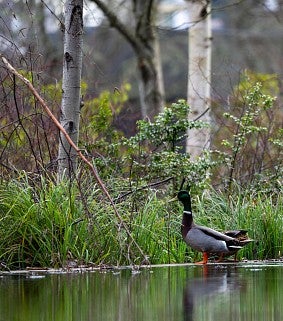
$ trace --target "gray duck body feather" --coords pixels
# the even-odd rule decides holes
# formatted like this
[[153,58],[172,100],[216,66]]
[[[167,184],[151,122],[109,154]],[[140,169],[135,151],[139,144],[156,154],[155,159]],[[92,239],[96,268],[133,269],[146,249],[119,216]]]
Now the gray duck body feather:
[[216,253],[214,254],[221,253],[229,253],[233,249],[242,247],[237,245],[238,242],[235,239],[224,234],[216,231],[210,228],[193,224],[187,233],[184,239],[186,243],[194,249],[201,252]]

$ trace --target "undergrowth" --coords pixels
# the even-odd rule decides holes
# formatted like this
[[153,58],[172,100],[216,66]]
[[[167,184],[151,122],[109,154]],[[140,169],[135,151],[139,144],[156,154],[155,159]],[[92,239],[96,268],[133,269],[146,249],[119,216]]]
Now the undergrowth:
[[[43,267],[65,267],[90,264],[97,265],[123,265],[148,263],[155,264],[192,262],[199,258],[199,254],[192,251],[182,240],[180,232],[182,213],[182,206],[164,193],[149,189],[137,195],[133,194],[116,205],[124,223],[128,226],[132,237],[140,247],[148,260],[143,257],[115,215],[111,206],[95,187],[83,203],[77,184],[63,183],[56,185],[50,181],[42,180],[38,186],[31,186],[26,179],[0,184],[0,264],[10,268]],[[192,195],[194,216],[197,223],[209,226],[220,231],[235,229],[247,229],[254,242],[239,252],[238,259],[275,259],[282,257],[283,243],[282,235],[283,225],[283,203],[281,194],[270,196],[261,193],[253,194],[241,191],[232,197],[209,188],[202,196]]]

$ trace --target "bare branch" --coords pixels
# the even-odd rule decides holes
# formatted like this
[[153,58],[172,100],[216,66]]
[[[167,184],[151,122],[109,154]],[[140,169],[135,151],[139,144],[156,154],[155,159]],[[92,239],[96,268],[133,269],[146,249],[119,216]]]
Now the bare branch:
[[100,0],[90,0],[90,1],[95,3],[103,12],[108,19],[111,25],[117,29],[129,42],[133,47],[133,48],[137,48],[139,45],[139,41],[126,25],[122,22],[114,12],[112,12],[104,2]]
[[114,203],[119,203],[121,200],[134,193],[139,191],[147,189],[153,187],[161,185],[166,183],[173,179],[173,177],[171,177],[164,179],[164,180],[153,183],[147,185],[136,189],[132,191],[127,192],[118,197],[114,200],[116,202]]
[[148,256],[145,255],[140,247],[132,236],[126,224],[123,220],[116,207],[109,193],[100,177],[92,163],[84,156],[79,148],[72,140],[64,128],[57,119],[52,112],[44,100],[37,91],[29,80],[20,74],[8,61],[1,53],[0,55],[1,59],[9,71],[18,78],[25,83],[34,96],[39,102],[56,126],[60,131],[66,138],[68,142],[77,153],[84,163],[89,167],[91,171],[101,188],[103,192],[109,200],[113,208],[115,214],[118,219],[125,230],[127,234],[139,251],[146,261]]
[[59,21],[61,30],[63,31],[65,27],[64,23],[55,13],[46,3],[44,0],[41,0],[41,1],[43,4],[51,14],[52,15],[56,18],[55,19]]
[[141,37],[141,39],[143,39],[142,35],[144,36],[150,34],[152,29],[148,27],[151,26],[151,23],[153,11],[153,6],[154,0],[147,0],[145,1],[141,0],[138,0],[134,1],[134,7],[133,9],[136,20],[136,35]]

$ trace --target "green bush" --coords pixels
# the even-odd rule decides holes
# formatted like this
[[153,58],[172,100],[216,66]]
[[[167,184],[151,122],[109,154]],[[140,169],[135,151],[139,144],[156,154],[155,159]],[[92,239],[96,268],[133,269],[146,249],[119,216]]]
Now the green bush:
[[[278,80],[272,75],[267,75],[247,73],[243,77],[237,89],[238,93],[235,97],[231,97],[229,106],[227,107],[228,111],[224,113],[222,121],[224,124],[219,130],[216,140],[220,139],[221,145],[216,147],[213,151],[217,164],[214,168],[214,172],[215,184],[221,184],[230,191],[234,182],[246,188],[260,190],[259,186],[264,182],[265,187],[268,180],[271,183],[270,177],[273,177],[274,181],[281,181],[282,145],[282,133],[281,124],[279,120],[282,116],[279,106],[276,105],[276,98],[269,93],[278,92]],[[263,83],[258,81],[262,79]]]

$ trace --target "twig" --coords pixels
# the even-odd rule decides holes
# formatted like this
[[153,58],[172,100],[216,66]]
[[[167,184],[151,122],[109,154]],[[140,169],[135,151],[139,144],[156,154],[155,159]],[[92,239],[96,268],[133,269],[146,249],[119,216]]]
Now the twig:
[[123,194],[115,199],[114,202],[116,203],[120,201],[129,195],[130,195],[138,191],[144,190],[145,189],[156,186],[163,184],[173,179],[173,177],[171,177],[164,179],[164,180],[149,184],[145,186],[138,188],[133,191],[130,191]]
[[68,142],[77,153],[82,160],[90,169],[101,188],[104,193],[109,200],[114,210],[114,213],[121,223],[126,232],[143,257],[147,260],[147,256],[145,255],[140,247],[132,236],[127,226],[120,215],[110,195],[95,168],[89,160],[84,156],[79,148],[72,140],[64,128],[53,114],[44,100],[37,91],[34,87],[31,82],[18,72],[8,61],[0,52],[0,57],[5,65],[9,71],[17,77],[23,82],[25,83],[34,96],[39,102],[49,116],[56,126],[66,138]]

